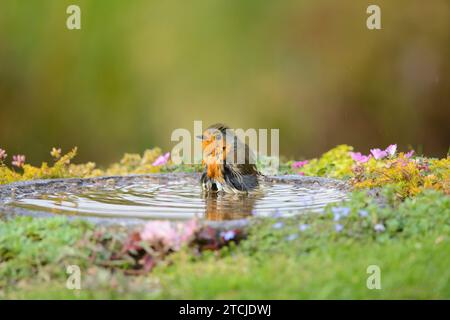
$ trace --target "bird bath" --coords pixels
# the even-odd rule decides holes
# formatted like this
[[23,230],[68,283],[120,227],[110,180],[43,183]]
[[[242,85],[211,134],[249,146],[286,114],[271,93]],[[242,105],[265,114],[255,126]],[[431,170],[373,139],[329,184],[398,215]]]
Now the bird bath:
[[204,194],[199,185],[199,174],[177,173],[157,174],[107,177],[80,179],[37,180],[0,186],[0,216],[29,215],[37,216],[62,215],[73,217],[82,217],[95,222],[123,223],[127,224],[144,220],[169,220],[180,221],[195,218],[208,221],[241,220],[254,216],[259,217],[276,216],[288,216],[309,211],[321,211],[328,204],[346,199],[347,188],[344,182],[330,179],[296,176],[292,175],[265,177],[261,193],[247,195],[229,194]]

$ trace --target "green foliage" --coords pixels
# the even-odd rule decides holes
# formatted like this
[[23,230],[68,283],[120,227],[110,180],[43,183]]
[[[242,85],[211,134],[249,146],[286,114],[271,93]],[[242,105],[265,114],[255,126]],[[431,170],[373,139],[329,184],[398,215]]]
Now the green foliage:
[[[305,174],[350,179],[356,188],[348,201],[328,206],[323,214],[308,213],[288,218],[269,218],[254,221],[249,230],[249,237],[236,245],[231,245],[218,251],[202,252],[192,247],[185,247],[157,264],[151,275],[135,266],[146,263],[138,253],[133,233],[123,228],[97,227],[78,221],[69,221],[63,218],[39,219],[20,217],[0,222],[0,296],[13,297],[47,297],[78,298],[61,287],[66,278],[65,265],[77,264],[87,271],[81,296],[85,298],[116,298],[137,297],[144,298],[318,298],[450,298],[449,276],[450,224],[449,170],[450,159],[408,158],[403,154],[380,160],[371,159],[364,163],[356,163],[349,154],[353,147],[341,145],[297,169]],[[85,177],[100,175],[184,171],[200,171],[202,166],[151,165],[161,154],[161,150],[157,148],[138,154],[125,154],[121,161],[103,170],[99,169],[92,163],[78,165],[71,163],[77,149],[61,157],[59,150],[51,150],[56,162],[51,166],[44,164],[38,168],[26,164],[16,171],[0,165],[0,183],[36,178]],[[376,264],[390,272],[383,273],[383,290],[374,293],[365,287],[366,269],[369,264]],[[291,162],[280,164],[283,172],[292,170]],[[268,161],[259,161],[259,167],[267,166]],[[15,290],[12,285],[18,283],[22,289]],[[129,274],[140,274],[131,279]]]
[[[440,235],[449,237],[450,231],[450,198],[441,192],[428,190],[413,198],[407,199],[402,202],[395,201],[381,205],[364,191],[356,191],[352,193],[349,201],[329,206],[322,215],[312,214],[305,214],[295,218],[276,220],[272,219],[262,220],[253,226],[248,239],[241,244],[241,249],[248,254],[284,253],[296,252],[296,254],[307,253],[314,249],[326,248],[331,242],[342,243],[357,241],[370,241],[383,242],[408,238],[418,238],[430,235],[436,236]],[[393,197],[392,191],[385,190],[385,197]],[[336,225],[342,226],[342,230],[336,231]],[[282,227],[274,228],[277,223],[282,223]],[[301,225],[306,226],[305,230],[298,230]]]
[[155,173],[160,171],[160,166],[152,166],[152,164],[162,153],[161,148],[152,148],[154,149],[145,150],[142,156],[139,154],[130,154],[126,153],[119,162],[120,163],[115,163],[108,167],[101,175],[121,175],[134,174]]
[[83,255],[83,250],[75,248],[74,244],[81,239],[85,232],[93,228],[84,221],[76,221],[70,222],[65,218],[56,217],[51,219],[36,219],[29,217],[18,217],[13,219],[4,221],[0,221],[0,287],[7,285],[22,279],[36,275],[44,267],[51,265],[57,274],[65,274],[65,261],[75,259],[84,265],[87,261],[87,256]]
[[399,234],[402,236],[414,237],[426,234],[431,234],[438,232],[445,236],[450,235],[450,197],[444,195],[440,192],[431,190],[427,190],[416,197],[407,199],[395,210],[388,211],[385,209],[380,211],[380,219],[384,219],[388,231],[391,236]]
[[0,164],[0,184],[5,184],[21,180],[21,175],[12,170],[7,167]]
[[[450,235],[450,198],[441,192],[433,190],[427,190],[413,198],[409,198],[404,201],[390,201],[390,203],[381,206],[369,195],[365,192],[354,192],[350,201],[344,205],[351,209],[348,217],[341,219],[344,226],[344,233],[348,236],[366,237],[368,236],[380,241],[384,241],[394,239],[416,237],[422,237],[426,235],[435,234]],[[383,193],[387,199],[396,199],[394,193],[396,189],[385,189]],[[361,218],[361,212],[368,212],[367,216]],[[381,230],[375,226],[382,226]]]
[[311,176],[321,176],[344,179],[351,178],[350,182],[357,189],[367,189],[385,187],[389,186],[390,188],[395,189],[396,196],[401,199],[417,195],[424,190],[429,189],[440,190],[447,194],[450,194],[450,157],[442,159],[434,159],[421,157],[413,158],[402,153],[378,160],[370,156],[366,162],[358,162],[353,160],[350,154],[353,148],[346,145],[341,145],[327,152],[318,159],[313,159],[299,169],[292,168],[293,163],[289,162],[292,171]]
[[25,180],[40,179],[63,178],[72,177],[74,176],[70,169],[70,163],[72,159],[76,156],[77,152],[77,148],[75,148],[62,157],[57,153],[52,152],[55,156],[55,162],[53,166],[48,166],[48,164],[44,163],[39,167],[35,167],[29,164],[25,164],[20,168],[21,172],[17,172],[9,168],[2,163],[0,163],[0,184],[2,184]]
[[377,161],[372,158],[366,163],[355,165],[354,170],[354,176],[352,180],[353,184],[357,189],[390,186],[395,189],[396,195],[401,199],[414,196],[426,189],[443,190],[446,194],[450,194],[450,158],[442,159],[429,159],[423,158],[409,159],[401,152],[398,157],[390,159]]
[[[450,244],[450,198],[439,191],[429,190],[403,202],[397,200],[381,205],[364,191],[353,192],[350,200],[337,206],[330,206],[323,215],[308,214],[286,219],[263,219],[252,226],[249,237],[238,246],[214,255],[205,255],[195,258],[183,252],[174,257],[175,263],[168,267],[159,267],[155,271],[163,286],[161,294],[162,298],[225,299],[242,299],[257,298],[264,299],[341,298],[345,299],[368,298],[450,298],[450,285],[446,280],[450,275],[448,267]],[[382,273],[382,290],[368,290],[365,285],[367,278],[367,267],[373,264],[380,266]],[[390,190],[386,190],[386,196],[396,199]],[[336,232],[337,223],[343,226],[342,231]],[[299,226],[308,226],[301,230]]]
[[[240,252],[218,259],[205,259],[194,263],[186,257],[168,268],[155,270],[162,287],[157,298],[172,299],[413,299],[448,299],[450,295],[450,284],[446,280],[450,275],[448,267],[450,244],[448,240],[435,244],[437,238],[425,237],[418,243],[415,239],[402,242],[393,242],[388,245],[375,242],[342,241],[337,243],[332,242],[313,250],[300,254],[291,249],[289,255],[282,253],[260,254],[257,259]],[[374,264],[380,266],[382,273],[382,290],[369,290],[366,286],[367,276],[367,267]],[[293,243],[285,243],[286,248]]]
[[51,167],[46,163],[42,163],[41,167],[36,167],[29,164],[25,164],[20,168],[15,169],[7,167],[4,163],[0,162],[0,184],[5,184],[20,181],[38,179],[67,178],[74,177],[79,177],[83,178],[110,175],[120,175],[137,174],[156,173],[162,171],[175,171],[181,169],[171,165],[170,160],[166,165],[160,166],[153,166],[152,164],[161,154],[161,148],[156,148],[145,150],[142,156],[138,154],[125,154],[118,163],[114,163],[105,169],[97,168],[95,163],[91,162],[84,164],[73,164],[72,161],[75,157],[77,153],[77,148],[75,148],[65,155],[60,156],[60,151],[53,148],[51,154],[54,158],[54,163]]
[[191,165],[185,164],[176,165],[172,164],[168,164],[168,165],[161,167],[161,172],[165,173],[174,172],[181,172],[192,173],[199,172],[203,171],[203,166],[200,164],[195,164]]
[[[448,282],[442,280],[450,276],[448,268],[450,244],[450,198],[439,191],[430,190],[400,202],[392,189],[386,188],[383,192],[387,201],[382,202],[369,196],[366,191],[353,192],[349,201],[328,207],[324,214],[311,213],[288,218],[271,218],[258,220],[250,227],[248,239],[220,250],[202,253],[187,247],[169,257],[165,263],[160,263],[152,273],[131,278],[125,275],[133,272],[135,261],[120,258],[124,246],[132,233],[123,228],[99,227],[93,228],[85,223],[58,218],[49,219],[17,218],[0,223],[0,287],[22,280],[21,289],[7,289],[6,297],[47,297],[78,298],[60,287],[66,280],[65,264],[79,264],[84,271],[82,297],[91,298],[124,298],[129,297],[176,298],[366,298],[450,298]],[[375,292],[365,288],[366,267],[375,263],[388,272],[383,273],[383,290]],[[336,220],[336,212],[342,212],[343,208],[348,208],[348,215],[341,214]],[[343,226],[342,232],[335,231],[337,223]],[[376,229],[376,225],[382,225],[384,230]]]
[[353,147],[346,145],[340,145],[336,147],[325,153],[318,159],[313,159],[300,170],[306,175],[311,176],[324,176],[332,178],[347,178],[351,177],[352,173],[352,167],[354,162],[349,154],[353,149]]

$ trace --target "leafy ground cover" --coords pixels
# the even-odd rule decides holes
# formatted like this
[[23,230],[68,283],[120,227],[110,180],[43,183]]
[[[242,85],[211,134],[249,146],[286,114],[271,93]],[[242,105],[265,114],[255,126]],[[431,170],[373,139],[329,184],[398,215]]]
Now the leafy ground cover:
[[[351,147],[343,145],[331,150],[318,159],[286,162],[281,167],[282,172],[347,179],[354,187],[350,200],[330,206],[321,214],[306,214],[283,219],[276,214],[266,220],[255,220],[250,229],[217,231],[193,221],[186,225],[155,221],[131,230],[119,227],[99,227],[80,221],[62,218],[38,219],[22,217],[0,222],[0,298],[55,298],[72,299],[95,298],[149,298],[153,299],[178,298],[242,299],[273,298],[301,299],[330,298],[450,298],[450,235],[449,158],[433,159],[397,151],[395,144],[383,150],[374,148],[368,156],[354,151]],[[125,155],[121,161],[105,169],[99,169],[93,164],[72,165],[76,150],[62,157],[60,149],[53,149],[53,166],[44,164],[38,168],[27,165],[22,157],[13,158],[15,169],[4,165],[6,152],[1,153],[0,183],[27,179],[192,170],[200,169],[172,166],[169,157],[158,149],[149,150],[142,155]],[[66,286],[68,265],[78,265],[82,271],[82,290],[68,290]],[[369,289],[366,284],[369,275],[368,267],[374,265],[380,268],[381,289]]]

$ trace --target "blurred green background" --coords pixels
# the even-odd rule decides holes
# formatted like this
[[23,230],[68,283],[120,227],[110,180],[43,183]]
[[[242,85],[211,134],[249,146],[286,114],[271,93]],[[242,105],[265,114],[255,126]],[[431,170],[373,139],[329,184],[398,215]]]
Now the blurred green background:
[[[116,160],[125,152],[138,152],[155,145],[171,149],[170,134],[177,127],[192,129],[194,120],[203,120],[205,125],[220,121],[236,128],[280,128],[280,153],[289,157],[313,157],[343,142],[365,152],[371,147],[385,147],[390,143],[398,143],[400,148],[422,148],[427,155],[442,156],[448,151],[450,110],[450,0],[436,0],[426,2],[415,0],[384,1],[324,0],[200,0],[187,1],[101,0],[69,1],[41,0],[37,1],[3,0],[0,5],[0,147],[8,150],[8,154],[24,153],[32,164],[49,159],[50,147],[61,146],[65,151],[74,146],[80,147],[79,161],[93,160],[103,164]],[[366,9],[369,4],[379,4],[382,11],[382,30],[372,32],[366,28]],[[82,11],[82,30],[69,31],[66,27],[66,9],[69,4],[79,4]]]

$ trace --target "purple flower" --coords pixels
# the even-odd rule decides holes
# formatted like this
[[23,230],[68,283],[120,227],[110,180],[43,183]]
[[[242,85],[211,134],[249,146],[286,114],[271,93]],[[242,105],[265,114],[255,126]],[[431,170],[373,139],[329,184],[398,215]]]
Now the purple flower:
[[305,161],[299,161],[295,162],[292,164],[292,168],[293,168],[297,169],[302,167],[307,164],[308,164],[309,161],[307,160],[303,160]]
[[375,159],[378,160],[383,158],[387,156],[388,154],[387,152],[377,148],[376,149],[372,149],[370,150]]
[[380,224],[376,224],[374,227],[374,230],[377,232],[381,232],[385,231],[385,229],[384,225],[379,223]]
[[345,207],[341,207],[340,210],[341,208],[341,212],[342,216],[346,217],[347,216],[348,216],[351,210],[349,209],[351,208]]
[[25,163],[25,156],[23,155],[14,155],[13,158],[12,165],[20,168],[21,166],[22,168]]
[[300,224],[299,226],[299,230],[302,232],[308,229],[309,227],[309,225],[307,224]]
[[366,210],[360,210],[359,212],[359,216],[362,217],[367,217],[368,215],[368,211]]
[[341,232],[343,229],[344,228],[342,224],[336,224],[335,227],[335,231],[337,232]]
[[229,241],[235,238],[236,234],[233,230],[228,230],[230,231],[222,232],[221,233],[222,238],[226,241]]
[[372,154],[376,160],[382,159],[388,156],[392,158],[395,154],[397,150],[397,145],[395,144],[391,144],[384,150],[382,150],[378,148],[372,149],[370,150]]
[[5,160],[7,156],[6,151],[0,148],[0,161],[1,161]]
[[414,155],[415,151],[413,150],[411,150],[405,154],[405,157],[409,159],[410,158]]
[[167,163],[170,157],[170,152],[167,152],[167,153],[158,157],[152,164],[152,166],[159,166],[163,165]]
[[341,217],[341,209],[338,207],[334,207],[331,209],[334,217],[334,221],[339,221]]
[[280,228],[284,227],[284,223],[282,222],[277,222],[275,223],[271,226],[275,229],[282,229]]
[[341,217],[347,217],[350,212],[350,208],[346,207],[335,207],[331,208],[331,209],[334,216],[334,221],[339,221]]
[[391,157],[395,155],[397,148],[397,144],[392,144],[388,146],[385,150],[386,153]]
[[341,209],[339,208],[341,207],[332,207],[331,210],[333,214],[340,214]]
[[357,162],[363,163],[367,162],[370,158],[372,156],[368,155],[370,156],[363,155],[359,152],[355,153],[356,152],[351,152],[349,153],[353,160]]

